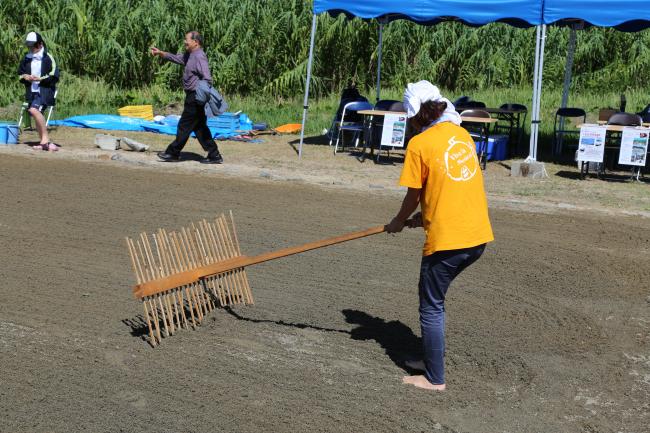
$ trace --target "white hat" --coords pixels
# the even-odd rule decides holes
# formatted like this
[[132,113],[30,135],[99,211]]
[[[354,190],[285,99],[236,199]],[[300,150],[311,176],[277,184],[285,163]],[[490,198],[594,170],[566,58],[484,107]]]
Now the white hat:
[[420,110],[421,104],[428,101],[436,101],[445,102],[447,106],[444,112],[441,120],[450,121],[460,126],[461,120],[460,115],[455,111],[455,107],[448,99],[443,97],[438,88],[425,79],[416,83],[409,83],[404,93],[403,102],[405,108],[407,112],[407,117],[412,119]]
[[32,46],[38,42],[42,42],[42,38],[41,35],[35,32],[29,32],[26,37],[25,42],[26,46]]

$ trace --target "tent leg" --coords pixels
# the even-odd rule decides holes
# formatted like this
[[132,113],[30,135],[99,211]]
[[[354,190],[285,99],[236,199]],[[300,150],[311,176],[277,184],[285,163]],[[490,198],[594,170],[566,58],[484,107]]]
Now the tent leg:
[[[576,38],[577,34],[575,27],[571,27],[569,37],[564,79],[561,107],[563,108],[567,107],[568,101],[568,97],[571,81],[573,63],[576,46]],[[561,133],[559,139],[558,137],[557,148],[553,150],[558,154],[560,154],[562,149],[562,142],[563,136]],[[565,119],[561,116],[559,124],[559,129],[564,130]]]
[[305,88],[305,93],[303,105],[303,112],[299,148],[298,155],[300,159],[302,155],[302,149],[304,138],[304,133],[307,115],[308,107],[309,87],[310,89],[311,72],[313,60],[313,56],[315,41],[315,36],[317,25],[317,18],[316,14],[313,14],[311,33],[309,56],[308,60],[306,81]]
[[524,161],[513,161],[511,168],[511,176],[517,177],[521,176],[535,178],[541,178],[548,177],[544,164],[537,161],[537,144],[540,119],[541,92],[543,61],[544,43],[546,35],[546,25],[542,25],[536,27],[536,36],[535,59],[533,82],[533,94],[531,116],[531,129],[529,155]]
[[533,89],[533,104],[532,111],[530,144],[528,161],[536,161],[537,157],[537,150],[540,116],[541,94],[544,53],[544,49],[546,34],[546,25],[537,26],[536,34],[537,38],[536,45],[536,52]]
[[376,95],[376,101],[378,102],[380,99],[381,74],[382,55],[383,47],[383,28],[384,24],[380,22],[379,25],[379,36],[378,53],[377,72]]
[[538,121],[536,113],[537,101],[538,96],[537,91],[537,86],[539,63],[540,34],[540,26],[536,26],[536,40],[534,60],[533,87],[533,91],[531,113],[531,126],[529,146],[529,155],[526,161],[531,160],[534,152],[534,147],[537,123]]

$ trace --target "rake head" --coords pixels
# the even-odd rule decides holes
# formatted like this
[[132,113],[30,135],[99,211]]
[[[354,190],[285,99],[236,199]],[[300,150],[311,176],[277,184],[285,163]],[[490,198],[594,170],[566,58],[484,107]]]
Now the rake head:
[[164,338],[183,328],[198,326],[217,305],[222,307],[240,304],[253,304],[253,298],[244,267],[238,265],[242,257],[235,229],[234,221],[231,211],[228,219],[223,214],[211,222],[204,220],[178,231],[168,232],[162,229],[150,235],[143,233],[136,239],[126,238],[137,283],[133,292],[142,302],[149,333],[149,343],[155,347]]
[[[162,229],[150,236],[143,232],[137,240],[126,238],[137,282],[134,288],[135,297],[142,301],[149,332],[149,342],[155,347],[165,337],[171,335],[181,328],[196,327],[217,304],[223,307],[238,304],[253,304],[253,298],[244,267],[381,233],[386,230],[386,226],[378,226],[359,231],[252,256],[245,256],[241,254],[231,211],[229,220],[223,214],[212,222],[202,221],[175,232],[167,232]],[[407,225],[414,226],[412,221],[406,221]]]

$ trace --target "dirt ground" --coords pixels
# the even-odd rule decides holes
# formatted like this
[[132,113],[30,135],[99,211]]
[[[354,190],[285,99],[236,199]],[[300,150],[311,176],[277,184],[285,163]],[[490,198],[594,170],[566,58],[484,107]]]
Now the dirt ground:
[[[226,165],[205,167],[191,161],[178,164],[157,163],[151,154],[96,151],[85,139],[70,134],[59,154],[36,153],[25,146],[0,149],[0,296],[0,432],[482,432],[649,432],[650,418],[650,221],[647,215],[648,185],[576,180],[552,174],[541,195],[513,195],[515,188],[532,189],[532,181],[506,178],[503,165],[489,164],[486,179],[496,240],[482,258],[453,283],[447,302],[447,392],[429,393],[402,384],[403,360],[419,354],[420,337],[417,312],[417,282],[422,232],[415,230],[392,236],[383,234],[251,267],[248,271],[256,305],[215,311],[198,330],[183,330],[153,349],[144,341],[141,305],[132,295],[133,276],[123,237],[162,227],[172,229],[233,209],[244,253],[255,254],[385,223],[397,210],[402,192],[394,185],[400,166],[360,164],[346,155],[313,157],[330,152],[326,146],[310,146],[303,161],[295,165],[292,147],[273,143],[261,150],[252,143],[223,143]],[[595,190],[604,182],[602,201],[572,199],[574,189]],[[621,211],[620,197],[634,197]]]

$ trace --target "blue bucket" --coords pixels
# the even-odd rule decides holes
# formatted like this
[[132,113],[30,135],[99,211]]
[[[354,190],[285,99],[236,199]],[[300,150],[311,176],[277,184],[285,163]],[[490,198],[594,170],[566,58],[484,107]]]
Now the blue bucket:
[[14,145],[18,143],[19,129],[18,125],[14,124],[0,124],[0,145]]

